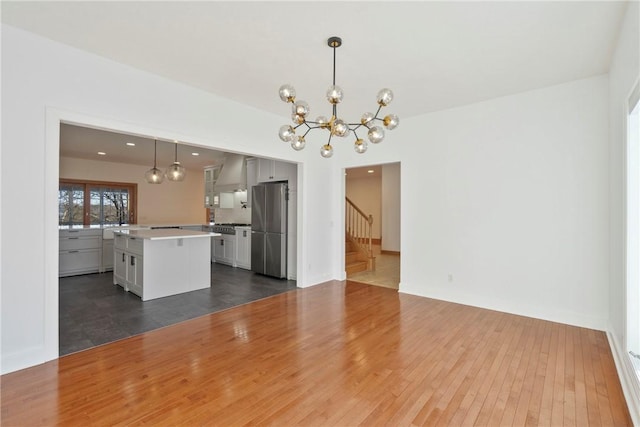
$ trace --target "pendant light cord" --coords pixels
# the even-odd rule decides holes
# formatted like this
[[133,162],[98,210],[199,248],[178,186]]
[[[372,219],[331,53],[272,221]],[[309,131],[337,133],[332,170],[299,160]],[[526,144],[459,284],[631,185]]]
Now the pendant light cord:
[[336,48],[335,46],[331,47],[333,48],[333,85],[335,85],[336,67]]
[[[336,52],[337,46],[333,45],[335,46],[332,46],[333,52],[333,86],[337,85],[336,84]],[[337,104],[333,104],[333,115],[336,119],[337,117]],[[332,138],[329,138],[329,142],[330,140]]]

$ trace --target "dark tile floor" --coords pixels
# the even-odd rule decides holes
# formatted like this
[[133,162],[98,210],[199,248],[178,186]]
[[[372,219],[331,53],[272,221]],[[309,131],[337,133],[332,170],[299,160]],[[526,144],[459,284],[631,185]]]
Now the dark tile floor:
[[122,287],[112,284],[112,272],[60,278],[59,283],[59,352],[60,356],[124,338],[228,308],[291,290],[296,289],[295,281],[281,280],[259,275],[246,270],[213,263],[211,288],[143,302],[138,296],[124,291]]

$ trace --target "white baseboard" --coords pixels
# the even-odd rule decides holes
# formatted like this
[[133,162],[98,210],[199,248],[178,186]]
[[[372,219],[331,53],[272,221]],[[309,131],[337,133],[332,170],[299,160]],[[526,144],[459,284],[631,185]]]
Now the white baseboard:
[[640,383],[626,352],[616,338],[616,335],[607,330],[607,336],[613,356],[616,368],[630,415],[635,426],[640,426]]
[[460,292],[452,291],[444,291],[441,289],[424,289],[424,287],[414,285],[410,283],[402,282],[399,286],[399,292],[444,301],[502,312],[516,315],[544,320],[601,331],[606,331],[608,326],[608,319],[604,317],[587,315],[580,313],[557,310],[552,308],[533,305],[522,301],[518,302],[501,299],[495,296],[489,295],[467,294]]
[[38,347],[10,354],[3,354],[1,363],[0,372],[2,375],[13,372],[37,365],[41,364],[46,362],[44,348]]

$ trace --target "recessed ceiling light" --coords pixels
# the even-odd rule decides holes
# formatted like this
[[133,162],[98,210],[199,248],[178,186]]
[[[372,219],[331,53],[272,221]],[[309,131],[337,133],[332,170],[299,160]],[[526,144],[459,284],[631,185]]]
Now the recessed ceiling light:
[[106,153],[101,151],[100,151],[98,152],[97,153],[97,154],[102,156],[106,155]]
[[370,174],[374,173],[374,170],[368,170],[367,172]]
[[192,152],[191,155],[194,156],[199,156],[200,154],[196,152]]
[[136,144],[132,142],[127,142],[126,145],[129,146],[135,146]]

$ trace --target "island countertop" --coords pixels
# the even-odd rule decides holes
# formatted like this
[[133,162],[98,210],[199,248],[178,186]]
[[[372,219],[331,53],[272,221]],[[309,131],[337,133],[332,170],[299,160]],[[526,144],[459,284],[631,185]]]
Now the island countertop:
[[112,232],[117,235],[122,235],[124,236],[150,240],[166,240],[175,239],[198,238],[220,236],[220,233],[205,232],[180,229],[119,229]]

